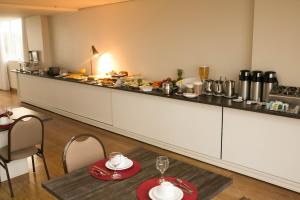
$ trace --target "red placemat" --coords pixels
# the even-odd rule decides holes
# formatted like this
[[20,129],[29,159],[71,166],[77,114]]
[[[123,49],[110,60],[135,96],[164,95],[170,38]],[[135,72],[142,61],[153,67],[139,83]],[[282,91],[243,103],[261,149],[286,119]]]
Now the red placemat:
[[[105,180],[113,180],[111,176],[113,173],[113,170],[108,169],[105,167],[105,163],[109,160],[108,159],[104,159],[97,162],[90,166],[89,171],[90,175],[98,179]],[[133,162],[133,166],[128,169],[124,170],[118,170],[118,173],[121,174],[121,178],[117,179],[118,180],[122,180],[131,177],[135,175],[141,170],[141,166],[140,163],[134,160],[132,160]],[[111,174],[111,175],[100,175],[100,174],[95,172],[95,169],[92,168],[95,166],[96,166],[100,168],[104,169]]]
[[[12,123],[5,125],[0,125],[0,129],[7,129],[8,130],[13,122]],[[7,115],[4,114],[1,114],[0,117],[0,118]]]
[[8,130],[10,128],[11,124],[7,124],[9,125],[0,125],[0,129],[7,129]]
[[[139,186],[136,192],[139,200],[150,200],[149,193],[150,189],[154,187],[159,185],[159,178],[153,178],[155,179],[151,179],[144,182]],[[184,195],[183,200],[196,200],[198,195],[198,191],[196,187],[191,183],[185,180],[183,180],[183,183],[190,187],[193,191],[192,194],[189,194],[183,191],[184,193]],[[165,177],[164,179],[171,182],[176,183],[176,178],[172,177]]]

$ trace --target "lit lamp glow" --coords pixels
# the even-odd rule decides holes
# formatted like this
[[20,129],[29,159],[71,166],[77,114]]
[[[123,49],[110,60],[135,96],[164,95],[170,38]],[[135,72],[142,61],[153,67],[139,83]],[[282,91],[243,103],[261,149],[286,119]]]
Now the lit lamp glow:
[[99,73],[100,77],[107,77],[107,73],[111,72],[114,68],[114,64],[113,57],[110,53],[105,53],[101,55],[98,60],[97,66],[98,70],[98,75]]

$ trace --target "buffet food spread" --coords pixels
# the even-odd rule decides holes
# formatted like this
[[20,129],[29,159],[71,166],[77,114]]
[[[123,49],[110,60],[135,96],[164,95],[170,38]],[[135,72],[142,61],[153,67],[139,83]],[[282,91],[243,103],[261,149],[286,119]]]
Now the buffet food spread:
[[140,74],[135,75],[131,75],[129,76],[128,72],[124,71],[120,71],[119,73],[113,72],[109,74],[105,78],[96,76],[89,76],[79,73],[70,73],[62,75],[54,76],[57,77],[67,79],[72,79],[76,81],[83,82],[88,84],[92,84],[104,86],[109,87],[125,87],[133,89],[137,89],[141,90],[145,92],[149,92],[153,90],[163,90],[163,87],[164,83],[170,83],[173,92],[177,91],[178,89],[178,84],[182,82],[180,81],[182,80],[181,76],[176,80],[172,80],[171,78],[167,78],[163,80],[156,81],[148,80],[144,79]]

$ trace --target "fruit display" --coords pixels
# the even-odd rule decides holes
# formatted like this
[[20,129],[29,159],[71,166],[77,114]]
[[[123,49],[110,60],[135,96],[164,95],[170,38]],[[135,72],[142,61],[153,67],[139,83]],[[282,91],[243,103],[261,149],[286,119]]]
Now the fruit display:
[[104,79],[99,79],[97,80],[98,84],[100,84],[104,86],[113,87],[116,81],[115,79],[107,78],[102,78]]
[[160,81],[155,81],[152,83],[152,87],[155,88],[160,88],[162,86],[162,82]]
[[151,82],[146,80],[140,79],[126,79],[128,80],[124,80],[123,85],[123,86],[128,87],[135,88],[139,88],[141,86],[151,86]]

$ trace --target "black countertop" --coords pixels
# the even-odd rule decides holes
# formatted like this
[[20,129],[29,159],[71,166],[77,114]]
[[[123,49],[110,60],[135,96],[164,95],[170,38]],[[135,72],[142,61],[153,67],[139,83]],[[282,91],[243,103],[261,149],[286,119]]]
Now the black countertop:
[[74,79],[62,78],[54,77],[46,75],[39,75],[27,73],[23,73],[16,70],[11,70],[14,72],[32,76],[52,79],[57,80],[72,82],[82,84],[94,86],[98,87],[107,88],[125,91],[129,92],[140,93],[148,95],[160,96],[161,97],[179,100],[192,102],[205,104],[235,109],[254,112],[272,115],[285,117],[297,119],[300,119],[300,113],[297,114],[293,113],[284,112],[268,110],[263,106],[259,105],[249,105],[245,103],[247,102],[238,103],[231,100],[233,99],[228,99],[223,97],[219,97],[203,95],[199,96],[196,98],[187,98],[182,96],[174,95],[167,95],[163,94],[160,90],[154,90],[151,92],[144,92],[138,89],[129,88],[125,87],[112,87],[104,86],[96,84],[91,84],[86,82],[82,82]]

